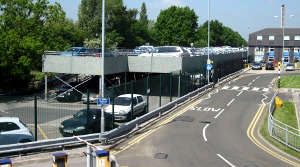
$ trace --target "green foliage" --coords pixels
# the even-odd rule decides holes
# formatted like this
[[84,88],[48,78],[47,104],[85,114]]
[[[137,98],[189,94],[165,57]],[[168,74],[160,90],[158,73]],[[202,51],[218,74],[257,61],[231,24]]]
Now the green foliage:
[[156,41],[158,45],[173,45],[186,46],[190,46],[190,43],[194,42],[195,40],[196,29],[198,25],[197,22],[198,17],[193,10],[192,10],[188,7],[181,7],[171,6],[171,7],[165,10],[161,11],[158,17],[154,27],[155,29]]
[[0,92],[4,92],[15,91],[19,89],[27,88],[28,84],[31,80],[33,76],[29,72],[33,70],[41,70],[42,66],[42,55],[45,50],[60,50],[78,43],[82,43],[81,31],[77,28],[74,23],[66,20],[65,17],[65,13],[59,4],[49,5],[48,0],[40,0],[36,1],[32,0],[18,0],[10,1],[0,0],[0,9],[1,13],[0,18],[0,43],[1,41],[0,50],[0,70],[6,72],[0,74],[1,81],[0,86]]
[[[210,46],[226,46],[241,47],[242,45],[246,46],[248,44],[247,43],[238,33],[234,31],[230,28],[225,26],[217,20],[214,20],[210,21]],[[202,47],[207,46],[208,32],[208,22],[207,20],[204,24],[198,27],[196,36],[198,40],[196,41],[195,42],[195,46],[198,47]]]
[[280,83],[281,87],[286,88],[300,88],[300,75],[295,75],[291,76],[282,76],[280,79]]
[[148,26],[148,17],[147,12],[146,5],[143,1],[140,14],[140,20],[139,20],[143,25]]

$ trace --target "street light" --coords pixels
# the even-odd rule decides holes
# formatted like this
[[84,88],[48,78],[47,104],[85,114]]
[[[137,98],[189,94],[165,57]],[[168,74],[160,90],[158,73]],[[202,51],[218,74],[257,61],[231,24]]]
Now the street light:
[[[210,66],[210,60],[209,56],[210,50],[210,0],[208,0],[208,51],[207,66],[209,64]],[[210,82],[210,78],[209,80],[210,76],[209,73],[210,71],[208,66],[207,69],[207,74],[208,78],[207,76],[208,80],[208,84]]]
[[[102,66],[101,83],[101,96],[102,98],[106,97],[104,95],[104,79],[105,81],[104,64],[105,50],[104,48],[105,44],[104,46],[105,41],[104,43],[105,23],[105,0],[103,0],[102,3],[102,42],[101,40],[102,44]],[[101,133],[105,131],[105,125],[104,108],[102,103],[101,108]]]
[[248,42],[247,55],[247,66],[249,66],[249,62],[248,58],[249,54],[249,30],[250,26],[247,26],[248,30]]

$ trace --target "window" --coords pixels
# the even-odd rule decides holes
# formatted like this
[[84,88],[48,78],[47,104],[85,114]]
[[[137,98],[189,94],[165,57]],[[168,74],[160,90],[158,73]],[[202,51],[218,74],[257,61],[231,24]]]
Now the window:
[[284,48],[284,52],[290,52],[290,48]]
[[300,36],[295,36],[294,39],[295,41],[299,41],[300,40]]
[[287,41],[285,40],[290,40],[290,36],[284,36],[284,40]]
[[262,47],[257,47],[256,46],[255,51],[264,51],[264,48]]
[[300,49],[297,47],[295,47],[294,50],[294,52],[300,52]]
[[269,36],[269,40],[274,40],[274,36]]
[[269,52],[274,52],[275,48],[274,50],[274,47],[270,47],[269,50]]
[[264,38],[261,36],[257,36],[257,40],[262,40]]

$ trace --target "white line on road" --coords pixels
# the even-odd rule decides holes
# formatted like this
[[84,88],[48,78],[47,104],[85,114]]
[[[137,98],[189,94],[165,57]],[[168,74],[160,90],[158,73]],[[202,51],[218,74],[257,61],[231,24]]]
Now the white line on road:
[[232,99],[227,105],[228,106],[236,99]]
[[205,133],[206,128],[210,125],[208,123],[203,129],[203,135],[204,141],[208,141],[207,140]]
[[10,114],[9,113],[4,111],[5,110],[0,110],[2,112],[6,114]]
[[223,108],[214,118],[217,118],[224,110]]
[[242,94],[243,91],[242,91],[236,96],[240,96],[238,95]]
[[228,164],[232,167],[236,167],[234,165],[229,162],[229,161],[224,158],[219,154],[216,155],[218,156]]

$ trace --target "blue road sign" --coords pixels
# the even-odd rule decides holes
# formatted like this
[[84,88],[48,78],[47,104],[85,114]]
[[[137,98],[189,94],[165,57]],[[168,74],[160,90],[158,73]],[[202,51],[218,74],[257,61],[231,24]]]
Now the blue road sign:
[[103,104],[109,105],[110,103],[110,98],[97,98],[97,105],[105,105]]
[[206,68],[207,70],[211,70],[212,68],[212,64],[206,64]]

